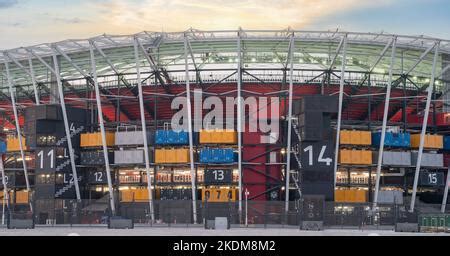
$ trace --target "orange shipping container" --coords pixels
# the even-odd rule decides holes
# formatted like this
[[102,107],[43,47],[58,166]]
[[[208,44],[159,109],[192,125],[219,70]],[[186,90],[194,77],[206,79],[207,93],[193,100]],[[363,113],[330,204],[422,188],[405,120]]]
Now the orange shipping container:
[[199,142],[202,144],[209,143],[213,143],[211,142],[212,140],[211,136],[212,132],[211,130],[200,130],[199,137]]
[[360,157],[360,163],[358,164],[365,164],[369,165],[372,164],[372,151],[367,150],[363,150],[359,153],[361,154]]
[[[7,142],[6,140],[7,146],[7,151],[10,152],[16,151],[20,151],[19,140],[17,137],[15,137],[9,136],[11,137],[7,137]],[[28,150],[27,146],[26,145],[25,139],[26,138],[22,137],[22,146],[24,150]]]
[[29,193],[26,191],[16,191],[16,203],[19,204],[25,204],[29,203]]
[[340,144],[344,145],[351,144],[351,131],[343,130],[341,131],[340,132]]
[[237,142],[237,132],[233,130],[224,130],[222,133],[222,139],[221,143],[228,144],[236,144]]
[[[98,147],[102,146],[102,139],[101,132],[97,132],[95,133],[89,133],[81,134],[80,146],[83,147]],[[113,146],[115,142],[115,133],[113,132],[105,132],[106,145],[109,146]]]
[[345,190],[335,190],[335,202],[345,202]]
[[341,165],[342,164],[350,164],[352,163],[351,158],[351,150],[340,150],[339,155]]
[[340,144],[343,145],[371,145],[371,132],[369,131],[354,131],[342,130],[340,133]]
[[233,130],[200,130],[200,137],[199,142],[202,144],[236,144],[237,142],[237,132]]
[[176,158],[176,163],[187,163],[191,160],[190,159],[189,149],[176,149],[174,153]]
[[367,202],[367,191],[363,190],[349,189],[345,190],[335,190],[335,202],[357,203],[362,203]]
[[123,202],[133,202],[133,201],[135,194],[134,196],[134,191],[137,191],[135,190],[121,190],[120,193],[120,201]]
[[369,131],[361,131],[359,132],[360,136],[360,141],[359,145],[370,145],[372,144],[371,137],[371,132]]
[[163,149],[156,149],[155,152],[155,163],[165,163],[165,151],[167,150]]
[[352,164],[365,165],[372,164],[372,151],[366,150],[340,150],[339,155],[340,163],[343,164]]
[[352,202],[362,203],[367,202],[367,191],[361,190],[355,190],[354,193],[355,194],[354,201]]
[[[424,140],[424,148],[438,149],[442,149],[443,147],[443,136],[439,135],[434,135],[426,134]],[[412,134],[411,137],[411,147],[414,148],[419,148],[420,144],[420,134]]]

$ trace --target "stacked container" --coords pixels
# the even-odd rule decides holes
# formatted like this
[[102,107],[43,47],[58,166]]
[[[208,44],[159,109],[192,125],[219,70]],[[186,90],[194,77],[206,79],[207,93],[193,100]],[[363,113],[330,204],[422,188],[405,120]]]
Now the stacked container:
[[[299,145],[301,167],[297,161],[297,157],[291,156],[291,168],[290,172],[295,169],[299,170],[299,180],[301,180],[302,194],[307,195],[324,195],[326,201],[332,201],[334,197],[334,184],[335,138],[335,131],[331,126],[331,116],[337,113],[338,105],[338,99],[336,96],[314,95],[306,95],[299,102],[294,101],[293,108],[293,112],[296,116],[298,120],[297,130],[292,132],[293,147],[296,141]],[[291,190],[293,200],[298,197],[298,191]]]
[[[101,132],[96,132],[92,133],[85,133],[81,134],[80,139],[80,145],[83,150],[81,153],[81,161],[82,165],[91,166],[104,166],[105,164],[104,155],[102,147],[102,141]],[[105,132],[106,142],[107,147],[113,147],[114,145],[115,134],[112,132]],[[112,150],[108,152],[108,156],[109,164],[114,164],[114,153]]]
[[[192,190],[183,188],[181,186],[190,185],[190,170],[188,166],[190,162],[189,141],[189,134],[185,131],[177,131],[169,129],[169,125],[165,124],[163,129],[158,129],[155,131],[154,142],[155,146],[154,159],[155,164],[159,165],[163,168],[158,168],[155,174],[156,176],[155,183],[158,187],[159,192],[158,196],[160,200],[181,200],[187,196],[192,199]],[[184,173],[184,169],[188,175],[180,175],[178,171],[179,170]]]
[[[114,152],[114,160],[116,165],[137,165],[141,166],[145,164],[144,151],[143,132],[138,130],[137,131],[137,127],[119,126],[115,134],[115,143],[116,149]],[[146,131],[147,141],[148,145],[153,145],[153,133],[150,131]],[[152,162],[153,155],[150,149],[148,149],[150,162]]]
[[343,170],[347,170],[347,173],[349,182],[346,184],[340,184],[339,187],[347,187],[343,189],[336,188],[335,193],[335,202],[357,203],[368,202],[367,190],[359,189],[349,189],[348,186],[369,187],[373,182],[373,176],[371,171],[371,167],[373,159],[373,154],[371,146],[372,144],[372,135],[370,131],[358,130],[340,130],[340,141],[339,162]]
[[[225,168],[233,168],[237,161],[237,155],[234,151],[233,145],[237,144],[237,133],[235,130],[225,129],[202,129],[199,133],[199,155],[198,160],[200,164],[204,165],[203,173],[204,174],[220,165],[222,169],[224,164],[228,166]],[[213,183],[204,184],[202,188],[201,198],[204,201],[211,191],[222,191],[228,193],[223,189],[222,184],[217,184],[213,182]],[[230,200],[232,201],[236,200],[236,192],[230,198],[226,197],[215,198],[214,200],[207,200],[210,202],[226,202]],[[223,184],[225,186],[231,186],[234,184]],[[232,190],[235,191],[234,187]],[[205,193],[205,191],[210,191]]]
[[[54,212],[55,209],[49,205],[58,205],[57,210],[62,210],[62,204],[57,203],[47,204],[42,204],[40,200],[51,200],[76,199],[76,193],[73,178],[72,162],[71,162],[63,117],[63,112],[60,105],[41,105],[29,107],[24,110],[24,123],[23,132],[28,149],[32,151],[34,161],[32,170],[28,173],[34,173],[34,189],[33,198],[36,206],[35,212],[38,217],[42,211],[42,213]],[[66,111],[70,138],[74,155],[74,165],[80,164],[80,134],[85,132],[90,116],[89,112],[85,109],[66,106]],[[86,198],[85,189],[85,182],[86,178],[85,173],[75,167],[77,172],[81,198]],[[16,185],[18,185],[20,179],[17,175],[15,178]]]

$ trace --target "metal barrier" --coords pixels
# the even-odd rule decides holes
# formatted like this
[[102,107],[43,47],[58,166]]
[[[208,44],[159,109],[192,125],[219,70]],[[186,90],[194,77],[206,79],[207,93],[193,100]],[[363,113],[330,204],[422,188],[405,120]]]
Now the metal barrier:
[[[304,219],[304,212],[299,204],[295,202],[290,202],[290,211],[286,213],[284,209],[284,201],[249,201],[245,211],[239,212],[238,202],[228,202],[218,203],[197,201],[197,223],[193,222],[192,200],[154,200],[154,208],[155,222],[151,222],[151,214],[148,201],[136,201],[119,204],[115,216],[131,219],[136,226],[149,226],[168,227],[172,226],[201,227],[208,220],[212,220],[218,217],[226,217],[232,227],[241,227],[268,228],[272,227],[283,228],[300,228]],[[418,223],[422,231],[448,231],[450,224],[450,211],[443,215],[439,211],[440,205],[433,205],[419,206],[415,214],[407,214],[407,208],[403,205],[378,205],[376,210],[372,212],[372,205],[368,203],[344,203],[326,202],[323,211],[323,228],[347,228],[358,229],[377,228],[392,229],[399,223]],[[29,209],[14,207],[5,210],[5,222],[12,217],[16,219],[33,219],[36,226],[80,225],[89,226],[106,226],[111,215],[108,200],[82,200],[78,202],[74,200],[37,200],[33,202],[34,214]]]

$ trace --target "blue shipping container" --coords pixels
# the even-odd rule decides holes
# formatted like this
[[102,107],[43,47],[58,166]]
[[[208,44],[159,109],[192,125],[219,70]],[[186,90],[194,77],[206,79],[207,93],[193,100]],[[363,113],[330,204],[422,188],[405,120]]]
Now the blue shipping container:
[[[410,147],[410,134],[408,133],[398,133],[386,132],[385,137],[385,141],[384,145],[390,147],[395,147],[406,148]],[[372,133],[372,145],[374,146],[378,146],[380,145],[381,137],[381,132],[375,132],[377,133]]]
[[200,153],[199,160],[202,163],[215,163],[219,164],[224,163],[232,163],[236,161],[236,155],[233,150],[233,149],[229,148],[225,149],[215,148],[203,148],[205,149],[201,149]]
[[444,149],[446,150],[450,150],[450,136],[445,136],[444,139]]
[[155,136],[155,143],[158,145],[185,145],[189,144],[188,135],[188,133],[183,131],[177,132],[176,132],[172,130],[157,130]]
[[6,142],[2,141],[0,141],[0,153],[2,154],[6,153],[7,149]]

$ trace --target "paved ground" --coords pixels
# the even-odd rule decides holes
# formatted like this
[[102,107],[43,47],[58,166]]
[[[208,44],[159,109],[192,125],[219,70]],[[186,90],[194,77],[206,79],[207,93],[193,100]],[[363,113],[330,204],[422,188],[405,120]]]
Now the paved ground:
[[440,236],[444,235],[449,236],[450,234],[440,233],[399,233],[389,230],[346,230],[330,229],[322,231],[306,231],[295,229],[273,229],[251,228],[233,228],[229,230],[206,230],[202,228],[158,227],[149,228],[147,227],[139,227],[129,230],[115,230],[104,227],[38,227],[31,230],[9,230],[5,228],[0,228],[0,236],[403,236],[407,235],[434,236]]

